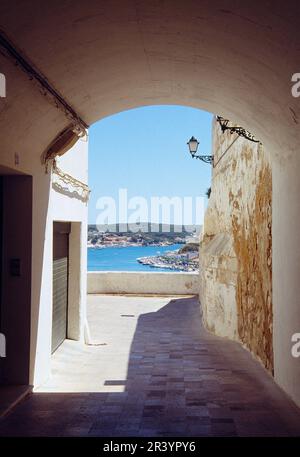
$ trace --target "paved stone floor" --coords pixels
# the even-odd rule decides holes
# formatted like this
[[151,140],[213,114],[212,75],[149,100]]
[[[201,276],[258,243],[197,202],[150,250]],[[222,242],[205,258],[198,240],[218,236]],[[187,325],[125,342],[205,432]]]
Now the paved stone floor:
[[93,345],[83,346],[75,342],[66,341],[53,356],[53,375],[50,381],[22,403],[0,422],[0,436],[182,436],[300,436],[300,412],[277,386],[261,366],[238,344],[209,334],[202,328],[199,304],[195,298],[89,296],[88,309]]

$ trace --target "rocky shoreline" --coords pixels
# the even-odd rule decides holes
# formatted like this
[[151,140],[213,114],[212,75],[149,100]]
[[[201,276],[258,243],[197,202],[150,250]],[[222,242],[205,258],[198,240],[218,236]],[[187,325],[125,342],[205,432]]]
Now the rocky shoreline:
[[161,255],[153,256],[137,258],[137,261],[142,264],[150,266],[154,268],[163,268],[167,269],[180,271],[195,272],[199,271],[199,261],[198,252],[194,252],[183,254],[181,254],[177,251],[171,251]]

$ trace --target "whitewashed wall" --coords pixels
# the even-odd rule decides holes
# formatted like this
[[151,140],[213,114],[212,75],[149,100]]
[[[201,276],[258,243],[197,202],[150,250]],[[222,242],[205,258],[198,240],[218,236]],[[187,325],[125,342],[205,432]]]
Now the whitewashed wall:
[[110,272],[112,271],[102,272],[88,272],[88,278],[87,289],[89,294],[142,294],[140,295],[148,294],[171,295],[189,294],[198,295],[199,291],[199,277],[198,273],[164,272]]
[[[35,177],[34,220],[33,249],[40,262],[32,264],[34,269],[33,280],[36,284],[33,291],[32,314],[31,319],[32,323],[31,342],[31,358],[30,383],[36,387],[45,381],[50,375],[52,324],[52,282],[53,240],[53,221],[64,221],[71,222],[69,280],[69,308],[68,337],[78,340],[83,340],[86,315],[86,266],[87,210],[87,204],[74,196],[73,197],[52,188],[51,175],[40,174],[39,182]],[[87,183],[88,163],[88,140],[79,140],[66,154],[57,160],[57,164],[62,170],[83,182]],[[44,206],[42,197],[50,186],[48,203]],[[39,219],[43,220],[46,215],[46,227],[39,223]],[[41,211],[41,218],[37,215]]]

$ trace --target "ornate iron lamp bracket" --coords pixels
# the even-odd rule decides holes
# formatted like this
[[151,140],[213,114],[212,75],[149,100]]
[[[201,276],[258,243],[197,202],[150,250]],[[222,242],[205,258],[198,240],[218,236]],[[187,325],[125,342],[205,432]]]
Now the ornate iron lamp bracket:
[[226,119],[225,119],[220,116],[216,116],[216,119],[219,124],[223,133],[228,129],[231,134],[235,133],[245,138],[250,141],[257,143],[261,143],[260,141],[255,138],[253,134],[252,134],[241,126],[234,126],[228,125],[230,120]]
[[213,162],[214,157],[211,155],[192,155],[192,158],[195,158],[200,160],[206,163],[210,164],[214,163]]

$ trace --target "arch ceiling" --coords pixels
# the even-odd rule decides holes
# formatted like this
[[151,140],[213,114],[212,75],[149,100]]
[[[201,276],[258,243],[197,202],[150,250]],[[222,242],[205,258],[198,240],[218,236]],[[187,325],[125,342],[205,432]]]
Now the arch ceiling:
[[[242,124],[260,138],[271,151],[285,156],[300,149],[300,100],[291,96],[291,75],[300,71],[300,2],[271,1],[197,0],[116,0],[104,1],[54,0],[47,2],[36,0],[4,0],[0,6],[0,28],[24,57],[40,71],[86,123],[90,124],[106,116],[127,109],[148,104],[178,104],[196,107],[220,114]],[[55,108],[40,92],[36,84],[0,50],[0,71],[6,75],[7,97],[0,100],[1,155],[6,165],[11,165],[11,154],[17,151],[22,154],[25,167],[30,161],[39,159],[42,152],[58,133],[69,123],[62,111]]]

